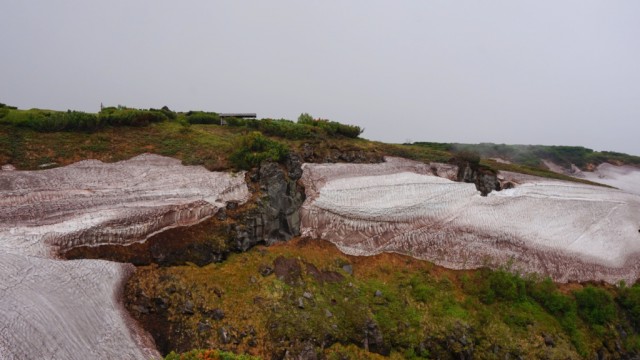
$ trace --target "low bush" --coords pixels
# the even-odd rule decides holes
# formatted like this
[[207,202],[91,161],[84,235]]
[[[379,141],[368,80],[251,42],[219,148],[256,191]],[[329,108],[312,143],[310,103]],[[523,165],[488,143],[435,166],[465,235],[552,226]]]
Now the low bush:
[[427,303],[435,297],[437,290],[434,286],[417,277],[413,277],[410,282],[411,288],[411,294],[415,300],[420,302]]
[[260,359],[249,355],[240,354],[236,354],[229,352],[217,350],[194,350],[179,354],[175,352],[170,353],[163,359],[168,360],[255,360]]
[[579,315],[586,322],[591,325],[604,325],[614,320],[616,316],[616,310],[612,295],[605,290],[591,286],[588,286],[583,289],[575,292],[574,293],[576,300]]
[[242,118],[231,117],[224,120],[226,121],[228,126],[239,127],[248,125],[247,124],[247,120]]
[[617,299],[618,303],[619,303],[621,308],[626,314],[629,319],[636,330],[640,331],[640,285],[635,285],[631,287],[625,287],[621,289],[620,294]]
[[2,103],[0,103],[0,109],[4,109],[15,110],[18,108],[14,106],[10,106],[6,104]]
[[173,120],[177,119],[177,113],[171,110],[166,106],[164,106],[160,109],[152,109],[154,108],[149,109],[150,111],[159,112],[163,113],[168,119]]
[[547,278],[540,282],[529,282],[527,288],[528,294],[548,311],[553,315],[559,318],[571,313],[575,313],[576,309],[574,300],[558,291],[556,286],[550,278]]
[[519,301],[526,298],[526,290],[525,281],[517,274],[512,273],[506,270],[500,269],[493,271],[483,271],[484,275],[482,276],[478,294],[481,300],[486,304],[490,304],[498,300],[501,301]]
[[220,124],[220,118],[218,114],[213,112],[189,111],[186,115],[187,121],[192,124]]
[[301,125],[288,120],[282,119],[277,120],[273,119],[264,119],[249,121],[248,125],[257,129],[267,135],[280,137],[295,140],[314,138],[318,137],[319,132],[308,126]]
[[324,130],[328,135],[339,135],[351,138],[356,138],[361,135],[364,129],[357,126],[352,125],[348,125],[337,122],[324,119],[313,119],[313,117],[307,113],[302,113],[298,118],[298,124],[302,124],[320,128]]
[[24,111],[18,110],[14,110],[4,116],[3,122],[13,124],[11,125],[22,127],[27,127],[37,131],[46,132],[69,130],[93,130],[101,126],[101,121],[97,115],[83,112],[75,111],[59,112],[33,109]]
[[162,111],[156,110],[143,110],[127,108],[122,107],[118,108],[108,107],[110,108],[104,108],[99,114],[102,123],[113,126],[135,126],[139,127],[143,126],[147,126],[151,123],[168,120],[168,118]]
[[478,168],[480,163],[481,158],[480,154],[476,152],[463,150],[464,151],[455,152],[451,158],[450,162],[458,165],[462,167],[466,164],[469,164],[473,168]]
[[239,138],[235,146],[236,150],[231,154],[229,158],[232,164],[238,169],[248,170],[259,165],[262,161],[269,160],[279,162],[283,161],[288,154],[288,148],[284,145],[278,142],[265,137],[262,133],[255,131]]

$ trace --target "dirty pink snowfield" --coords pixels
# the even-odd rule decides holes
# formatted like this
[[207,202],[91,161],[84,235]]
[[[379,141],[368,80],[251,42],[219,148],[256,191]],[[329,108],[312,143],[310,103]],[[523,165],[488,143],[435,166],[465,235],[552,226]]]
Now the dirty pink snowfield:
[[151,359],[160,357],[150,336],[136,326],[122,306],[120,293],[127,278],[134,269],[132,265],[96,260],[65,261],[56,259],[58,250],[84,245],[119,244],[125,245],[145,240],[153,234],[173,227],[193,225],[213,215],[229,201],[244,203],[250,197],[242,174],[213,173],[199,166],[184,166],[177,160],[160,156],[144,154],[123,162],[107,164],[95,160],[85,161],[61,168],[37,171],[0,171],[0,359]]
[[[178,160],[147,154],[109,165],[96,161],[84,161],[62,168],[37,171],[17,171],[5,166],[0,173],[0,359],[50,358],[65,359],[149,359],[159,357],[150,336],[137,327],[122,308],[120,292],[134,266],[99,260],[62,261],[56,258],[57,252],[78,246],[112,244],[126,245],[144,241],[152,235],[173,227],[193,225],[213,215],[228,202],[245,203],[250,196],[242,174],[215,173],[198,166],[182,166]],[[402,253],[457,269],[511,264],[512,268],[551,276],[558,281],[582,280],[633,281],[638,278],[640,263],[640,195],[619,190],[544,179],[512,173],[502,173],[503,180],[515,183],[516,187],[482,197],[472,184],[454,182],[457,168],[443,164],[427,164],[389,157],[383,164],[305,164],[303,178],[308,198],[301,210],[302,230],[305,235],[329,240],[348,254],[368,255],[386,251]]]
[[640,275],[640,195],[621,190],[545,179],[511,173],[501,173],[503,177],[515,183],[515,188],[492,193],[483,198],[472,184],[460,183],[449,180],[452,170],[436,164],[427,165],[404,159],[387,158],[387,162],[380,164],[305,164],[303,179],[308,196],[301,211],[303,235],[330,240],[346,253],[354,255],[370,255],[382,252],[396,252],[431,261],[439,265],[455,269],[471,269],[488,265],[493,267],[506,266],[527,273],[533,272],[550,276],[559,282],[597,280],[616,283],[622,280],[633,283]]

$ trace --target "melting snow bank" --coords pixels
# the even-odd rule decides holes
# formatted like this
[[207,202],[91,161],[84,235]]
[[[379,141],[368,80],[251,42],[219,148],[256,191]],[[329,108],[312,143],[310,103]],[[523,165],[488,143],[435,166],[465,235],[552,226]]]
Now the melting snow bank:
[[640,168],[626,165],[627,166],[618,166],[607,163],[602,163],[592,172],[583,171],[577,174],[575,176],[595,182],[601,183],[612,186],[631,193],[640,194]]
[[603,163],[599,165],[592,171],[582,171],[576,166],[572,164],[569,170],[549,160],[543,160],[544,165],[550,170],[554,172],[607,185],[617,188],[624,191],[640,195],[640,168],[635,166],[625,165],[615,165],[608,163]]
[[120,291],[133,266],[98,260],[64,261],[52,259],[57,251],[78,246],[109,244],[127,244],[143,241],[154,234],[173,227],[192,225],[213,215],[228,202],[247,202],[249,195],[243,176],[210,172],[199,166],[184,166],[177,160],[155,155],[145,154],[126,161],[110,164],[92,160],[80,162],[66,167],[39,171],[0,171],[0,359],[48,358],[71,359],[101,358],[144,359],[159,357],[151,338],[135,326],[121,305]]
[[96,260],[60,261],[0,252],[0,325],[0,359],[150,359],[159,356],[150,340],[129,330],[128,318],[119,304],[119,292],[132,269],[131,265]]
[[432,175],[438,169],[405,159],[388,158],[386,163],[370,165],[344,164],[305,164],[303,177],[308,197],[301,211],[303,235],[331,240],[343,251],[353,255],[370,255],[386,251],[406,254],[454,269],[471,269],[487,265],[495,267],[509,264],[524,272],[537,272],[562,282],[571,281],[603,280],[614,284],[622,279],[633,283],[640,275],[640,196],[618,190],[524,176],[515,180],[521,184],[513,189],[490,193],[488,197],[481,197],[472,184],[459,183]]

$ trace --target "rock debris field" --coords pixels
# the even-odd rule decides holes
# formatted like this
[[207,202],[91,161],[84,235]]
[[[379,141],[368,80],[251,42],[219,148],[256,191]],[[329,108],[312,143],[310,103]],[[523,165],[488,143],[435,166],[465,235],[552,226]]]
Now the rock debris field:
[[500,175],[517,184],[515,188],[492,193],[483,198],[472,184],[460,183],[435,175],[438,167],[396,158],[387,158],[387,162],[380,164],[305,164],[303,179],[308,194],[301,213],[303,235],[325,239],[334,243],[344,252],[353,255],[370,255],[382,252],[396,252],[431,261],[439,265],[455,269],[472,269],[487,265],[494,267],[510,265],[513,270],[538,273],[560,282],[598,280],[614,283],[624,280],[631,284],[640,276],[640,196],[621,190],[545,179],[505,172]]
[[134,269],[133,265],[97,260],[63,261],[56,258],[58,251],[83,245],[126,244],[143,241],[153,234],[173,227],[193,225],[213,215],[228,202],[246,203],[249,195],[243,175],[212,172],[198,166],[182,166],[179,160],[154,155],[144,154],[126,161],[110,164],[92,160],[79,162],[66,167],[39,171],[0,171],[0,359],[29,359],[36,358],[59,359],[149,359],[159,357],[151,337],[136,326],[122,306],[120,294],[123,284]]

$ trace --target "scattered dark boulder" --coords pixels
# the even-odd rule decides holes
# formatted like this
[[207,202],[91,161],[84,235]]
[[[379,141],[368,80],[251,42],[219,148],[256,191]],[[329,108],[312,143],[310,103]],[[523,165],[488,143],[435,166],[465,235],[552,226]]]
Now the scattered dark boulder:
[[229,344],[232,340],[232,338],[227,328],[225,327],[220,327],[218,330],[218,335],[221,343],[225,344]]
[[215,309],[214,309],[205,313],[208,316],[217,321],[224,319],[225,315],[224,311],[221,309],[217,308]]
[[339,282],[344,280],[344,276],[337,272],[331,271],[324,271],[319,270],[316,266],[310,263],[305,262],[306,268],[306,273],[320,283],[328,282],[330,283],[335,282]]
[[191,300],[187,300],[184,305],[182,311],[183,314],[189,315],[193,315],[194,313],[194,305],[192,301]]
[[317,360],[318,356],[315,347],[312,343],[308,342],[307,342],[305,343],[304,343],[300,352],[294,357],[295,359],[306,360]]
[[287,284],[292,286],[298,284],[302,279],[302,270],[299,261],[296,259],[290,259],[280,256],[274,260],[274,272],[276,276]]
[[135,312],[136,311],[141,314],[145,314],[145,315],[150,313],[150,311],[149,307],[142,305],[133,305],[132,308]]
[[168,299],[163,297],[156,297],[152,299],[157,309],[165,310],[169,307],[170,303]]
[[269,265],[265,264],[261,264],[259,268],[259,273],[263,276],[268,276],[273,273],[274,269]]
[[363,346],[365,350],[387,356],[390,354],[390,347],[384,343],[383,339],[383,335],[379,328],[378,324],[374,320],[370,319],[366,322],[364,333],[364,337]]
[[500,184],[502,190],[510,189],[515,188],[515,184],[513,182],[509,181],[504,181],[506,182],[502,182],[501,185]]
[[342,266],[343,271],[344,271],[350,275],[353,275],[353,268],[351,264],[346,264]]
[[225,208],[221,208],[216,215],[216,217],[219,221],[223,221],[227,219],[227,216]]
[[198,332],[207,332],[211,330],[211,326],[209,323],[203,322],[199,322],[198,325]]

